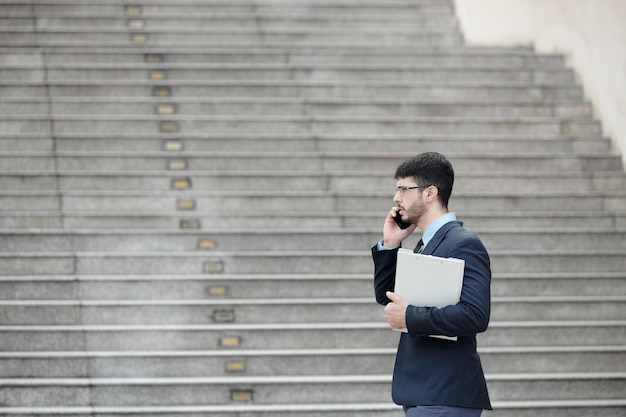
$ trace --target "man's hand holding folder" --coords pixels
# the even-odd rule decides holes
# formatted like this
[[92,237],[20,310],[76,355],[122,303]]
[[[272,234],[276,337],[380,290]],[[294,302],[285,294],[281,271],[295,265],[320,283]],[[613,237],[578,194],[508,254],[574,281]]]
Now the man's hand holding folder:
[[386,296],[391,302],[386,305],[384,309],[385,317],[390,328],[396,330],[401,330],[406,329],[406,310],[409,304],[406,300],[390,291],[387,291]]

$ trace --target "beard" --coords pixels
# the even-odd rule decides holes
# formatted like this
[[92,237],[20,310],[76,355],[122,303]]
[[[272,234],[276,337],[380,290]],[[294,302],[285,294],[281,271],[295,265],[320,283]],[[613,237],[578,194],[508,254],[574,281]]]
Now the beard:
[[417,224],[421,218],[427,210],[426,204],[420,199],[415,201],[412,205],[407,208],[403,208],[405,212],[405,219],[403,216],[403,221],[412,223]]

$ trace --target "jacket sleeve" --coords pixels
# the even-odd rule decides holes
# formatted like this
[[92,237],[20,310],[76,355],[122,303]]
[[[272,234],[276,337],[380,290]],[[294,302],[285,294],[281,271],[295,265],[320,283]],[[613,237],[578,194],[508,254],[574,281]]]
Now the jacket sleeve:
[[465,267],[462,290],[459,303],[442,308],[409,306],[406,313],[406,318],[408,331],[411,336],[421,335],[438,334],[461,337],[486,331],[489,322],[490,314],[490,291],[491,273],[489,256],[481,241],[472,233],[457,241],[446,256],[465,260]]
[[378,250],[377,245],[371,248],[375,268],[374,271],[374,289],[376,301],[380,304],[387,305],[390,301],[386,295],[386,291],[394,291],[395,281],[396,263],[398,248],[386,250]]

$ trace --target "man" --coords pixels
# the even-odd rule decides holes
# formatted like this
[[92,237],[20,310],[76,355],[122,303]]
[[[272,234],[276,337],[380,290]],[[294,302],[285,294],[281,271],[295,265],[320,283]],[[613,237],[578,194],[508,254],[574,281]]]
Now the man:
[[[407,417],[436,416],[459,417],[479,417],[482,411],[491,407],[480,359],[476,350],[476,334],[486,330],[490,314],[490,286],[491,276],[489,256],[481,241],[472,233],[464,229],[453,213],[447,210],[454,180],[454,171],[449,161],[442,154],[427,152],[409,159],[398,166],[395,175],[397,189],[393,200],[397,205],[388,212],[383,228],[383,239],[371,249],[375,266],[374,285],[377,302],[385,306],[384,311],[389,327],[393,329],[408,329],[408,333],[401,333],[393,376],[392,397],[394,402],[403,406]],[[422,240],[415,250],[427,255],[463,259],[465,263],[462,290],[459,303],[441,308],[409,305],[406,300],[394,294],[396,255],[403,241],[418,228],[422,231]],[[457,336],[456,341],[432,337],[428,335]],[[410,225],[403,229],[396,222],[397,216]]]

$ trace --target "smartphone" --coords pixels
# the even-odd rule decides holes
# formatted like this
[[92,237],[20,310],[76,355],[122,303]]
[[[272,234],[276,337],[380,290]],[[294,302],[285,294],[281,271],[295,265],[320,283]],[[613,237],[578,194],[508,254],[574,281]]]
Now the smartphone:
[[394,218],[394,219],[397,224],[401,229],[405,229],[412,225],[410,224],[412,223],[404,222],[402,219],[399,213],[398,211],[396,215]]

